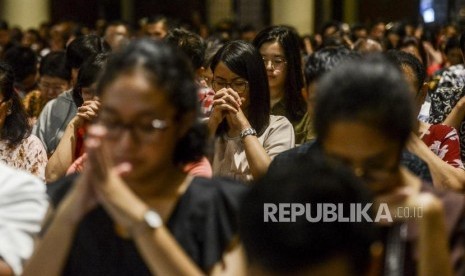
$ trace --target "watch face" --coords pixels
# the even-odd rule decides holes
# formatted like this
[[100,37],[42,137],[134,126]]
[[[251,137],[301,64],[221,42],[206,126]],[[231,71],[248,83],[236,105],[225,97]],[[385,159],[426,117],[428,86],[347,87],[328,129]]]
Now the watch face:
[[151,210],[150,210],[145,214],[144,218],[147,224],[150,228],[156,228],[160,227],[163,223],[160,216],[155,211]]

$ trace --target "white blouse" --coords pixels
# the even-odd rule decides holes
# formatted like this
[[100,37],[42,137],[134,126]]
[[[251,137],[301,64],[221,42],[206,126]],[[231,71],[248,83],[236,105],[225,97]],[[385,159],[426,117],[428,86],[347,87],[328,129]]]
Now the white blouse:
[[[229,177],[238,180],[247,182],[253,180],[252,176],[244,148],[239,137],[228,137],[226,134],[221,137],[216,138],[214,148],[214,155],[212,167],[213,167],[213,176],[220,176]],[[292,148],[295,146],[295,139],[293,125],[283,116],[278,116],[270,115],[270,123],[262,135],[257,138],[268,155],[272,160],[277,155],[282,152]]]

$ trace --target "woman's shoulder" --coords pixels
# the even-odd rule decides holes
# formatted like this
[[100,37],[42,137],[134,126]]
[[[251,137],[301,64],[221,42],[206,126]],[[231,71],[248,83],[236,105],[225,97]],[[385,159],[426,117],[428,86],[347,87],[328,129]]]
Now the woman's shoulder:
[[284,116],[280,116],[270,115],[270,123],[264,134],[265,134],[265,140],[266,140],[272,137],[280,137],[280,139],[292,139],[291,147],[294,147],[295,140],[294,137],[294,128],[290,121],[285,117]]
[[46,153],[45,148],[41,140],[36,136],[34,134],[30,134],[29,136],[25,138],[22,142],[22,147],[26,150],[26,154],[31,155],[35,158],[43,157],[47,158],[47,154]]
[[195,177],[192,181],[191,185],[181,199],[179,208],[183,209],[188,208],[187,212],[197,217],[201,217],[210,216],[214,213],[222,213],[226,210],[237,212],[243,197],[249,189],[249,186],[243,183],[234,180],[223,178],[215,178],[211,179],[200,177]]
[[249,186],[241,182],[234,180],[226,178],[213,178],[195,177],[193,180],[189,189],[193,196],[195,196],[199,201],[205,200],[207,201],[219,199],[222,200],[227,200],[231,202],[239,201],[243,194],[249,190]]
[[273,125],[290,125],[292,126],[291,122],[284,116],[278,115],[270,115],[270,126]]

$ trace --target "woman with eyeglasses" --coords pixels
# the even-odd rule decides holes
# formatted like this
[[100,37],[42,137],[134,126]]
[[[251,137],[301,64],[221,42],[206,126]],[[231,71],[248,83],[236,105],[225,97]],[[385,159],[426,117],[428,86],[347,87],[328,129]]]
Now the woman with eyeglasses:
[[268,79],[269,87],[271,110],[271,115],[277,115],[284,116],[293,124],[296,138],[296,143],[300,144],[304,139],[304,128],[308,119],[306,115],[306,104],[302,94],[302,90],[304,86],[302,67],[302,59],[299,45],[299,37],[295,30],[285,26],[271,26],[260,31],[254,39],[253,44],[259,51],[265,65]]
[[79,71],[75,89],[78,96],[76,101],[79,105],[77,113],[67,126],[63,135],[56,149],[50,157],[47,165],[45,174],[47,183],[52,182],[65,175],[72,164],[84,154],[84,137],[86,134],[87,126],[97,117],[100,105],[100,101],[96,95],[95,90],[99,73],[104,67],[108,57],[107,53],[102,53],[91,57],[83,63]]
[[29,123],[27,114],[22,104],[18,94],[14,88],[14,73],[12,67],[5,63],[0,61],[0,162],[3,162],[10,166],[27,171],[43,180],[45,179],[45,167],[47,163],[47,156],[44,147],[39,139],[35,136],[31,134],[31,127]]
[[216,92],[213,104],[213,110],[208,122],[210,135],[215,137],[214,155],[212,164],[214,175],[226,176],[245,181],[256,179],[263,175],[267,170],[272,158],[281,152],[294,147],[294,132],[291,124],[285,117],[270,115],[270,97],[265,69],[260,54],[252,45],[242,41],[234,41],[226,44],[219,50],[212,60],[211,67],[213,74],[213,88]]
[[22,101],[29,117],[32,125],[36,122],[42,110],[48,101],[55,99],[61,92],[68,90],[71,86],[71,70],[66,67],[66,57],[64,51],[58,51],[56,52],[52,52],[43,57],[40,62],[39,69],[39,75],[40,75],[38,87],[40,89],[29,92]]
[[218,272],[238,273],[230,270],[242,268],[232,257],[240,251],[237,241],[237,209],[243,193],[248,189],[245,185],[224,180],[213,180],[188,176],[182,169],[183,165],[201,159],[205,146],[206,128],[196,121],[198,112],[197,89],[189,62],[181,53],[162,42],[140,40],[132,43],[110,58],[97,86],[101,101],[101,107],[96,124],[90,127],[86,141],[87,165],[80,176],[72,176],[50,185],[50,194],[55,210],[49,220],[41,241],[27,266],[23,275],[201,275]]

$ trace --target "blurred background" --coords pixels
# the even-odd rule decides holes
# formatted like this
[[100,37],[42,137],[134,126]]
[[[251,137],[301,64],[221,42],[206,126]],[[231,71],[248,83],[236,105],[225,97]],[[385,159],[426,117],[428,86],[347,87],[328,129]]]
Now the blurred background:
[[118,19],[122,19],[136,26],[140,19],[155,14],[162,14],[176,18],[182,22],[194,26],[206,25],[212,27],[228,22],[240,26],[249,25],[259,29],[266,25],[277,24],[287,24],[295,26],[300,33],[313,33],[321,28],[325,22],[332,20],[344,22],[351,24],[360,23],[366,25],[371,25],[377,21],[382,21],[386,22],[403,20],[412,23],[423,23],[427,25],[443,25],[447,23],[455,23],[462,26],[465,22],[465,0],[168,0],[20,0],[0,0],[0,18],[8,22],[11,27],[19,27],[23,29],[32,27],[37,28],[43,23],[55,23],[68,20],[77,21],[88,27],[93,28],[101,20],[112,21]]

